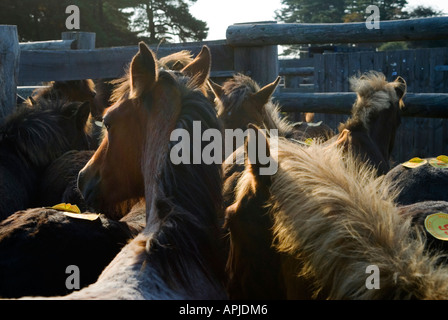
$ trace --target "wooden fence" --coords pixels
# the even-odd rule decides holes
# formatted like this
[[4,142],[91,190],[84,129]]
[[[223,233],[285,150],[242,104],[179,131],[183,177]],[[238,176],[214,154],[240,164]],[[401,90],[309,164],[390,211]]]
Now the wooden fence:
[[[405,78],[408,84],[408,93],[405,99],[404,121],[397,134],[397,141],[393,157],[399,162],[414,156],[432,156],[448,152],[448,79],[448,54],[445,48],[382,52],[355,52],[315,54],[313,58],[293,61],[278,60],[278,45],[295,44],[318,44],[441,39],[448,39],[448,17],[431,18],[391,21],[382,21],[379,29],[368,30],[364,23],[332,24],[279,24],[270,22],[237,24],[228,27],[226,40],[150,46],[159,57],[181,50],[188,50],[197,55],[203,45],[209,46],[212,54],[212,78],[219,83],[237,72],[245,73],[262,85],[272,82],[279,74],[285,78],[284,87],[279,88],[273,97],[283,106],[283,111],[290,113],[307,112],[320,113],[316,119],[323,119],[334,128],[348,116],[355,98],[348,85],[348,77],[369,70],[377,70],[385,73],[389,80],[399,75]],[[105,48],[94,48],[94,39],[92,44],[92,35],[81,33],[66,33],[58,43],[20,44],[20,54],[15,57],[18,67],[17,74],[9,75],[0,74],[0,78],[20,86],[35,85],[42,81],[111,78],[121,77],[133,55],[137,52],[138,46]],[[3,35],[0,25],[0,39],[9,35]],[[7,110],[4,103],[0,100],[3,110]],[[300,83],[295,80],[299,75]]]

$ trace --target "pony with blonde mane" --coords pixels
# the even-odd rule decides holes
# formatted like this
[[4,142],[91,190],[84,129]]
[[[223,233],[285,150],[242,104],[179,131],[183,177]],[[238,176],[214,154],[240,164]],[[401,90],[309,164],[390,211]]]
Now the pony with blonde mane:
[[[258,176],[257,165],[246,162],[246,168],[238,182],[235,203],[228,209],[227,216],[238,215],[245,211],[257,197],[263,198],[258,210],[259,216],[268,213],[272,220],[272,242],[267,250],[273,250],[280,255],[281,264],[275,277],[282,279],[287,298],[361,299],[446,299],[448,292],[448,268],[437,263],[442,256],[437,252],[425,253],[425,240],[417,234],[411,224],[411,218],[400,215],[399,209],[394,202],[394,197],[383,178],[377,178],[375,169],[333,145],[314,144],[309,147],[300,147],[282,138],[278,145],[278,172],[271,176]],[[374,289],[367,288],[369,266],[377,266],[379,287]],[[232,273],[249,272],[235,269],[242,266],[229,258]],[[256,247],[256,243],[246,243]]]
[[396,132],[401,122],[401,111],[404,107],[403,99],[407,88],[405,80],[399,76],[394,82],[387,82],[385,77],[381,72],[371,71],[359,77],[354,77],[350,78],[351,89],[357,93],[357,98],[353,106],[351,117],[343,124],[339,126],[339,136],[332,141],[337,140],[337,144],[359,156],[362,160],[370,163],[377,168],[379,174],[386,174],[390,169],[389,163],[394,144]]

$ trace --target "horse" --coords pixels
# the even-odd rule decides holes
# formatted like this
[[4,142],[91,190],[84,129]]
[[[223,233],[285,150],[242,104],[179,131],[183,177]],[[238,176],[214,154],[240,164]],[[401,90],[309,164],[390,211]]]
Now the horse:
[[339,135],[329,141],[332,143],[336,143],[346,150],[358,155],[361,159],[370,163],[376,167],[379,175],[386,174],[390,169],[390,156],[392,152],[394,144],[396,131],[400,125],[401,121],[401,111],[404,107],[403,99],[405,95],[407,86],[405,80],[401,77],[397,77],[395,81],[387,82],[385,76],[379,72],[371,71],[359,77],[350,77],[351,89],[357,93],[357,98],[352,108],[351,117],[344,123],[338,127]]
[[[19,298],[23,296],[47,296],[64,295],[72,292],[66,285],[66,281],[70,274],[66,269],[70,266],[76,266],[80,273],[78,288],[83,288],[96,281],[102,271],[127,243],[132,239],[143,229],[138,219],[144,220],[146,210],[137,208],[129,216],[133,219],[116,221],[108,219],[103,215],[86,212],[82,215],[73,214],[69,216],[62,212],[49,208],[34,208],[17,211],[0,223],[0,298]],[[93,220],[83,219],[76,216],[85,217],[87,214],[94,215]]]
[[320,122],[316,124],[304,122],[293,123],[284,118],[280,117],[280,106],[271,99],[280,81],[280,76],[273,82],[261,88],[253,79],[246,75],[242,74],[236,74],[231,78],[227,79],[222,86],[210,80],[210,86],[216,96],[215,100],[218,113],[218,117],[223,123],[225,129],[240,129],[244,131],[250,123],[266,129],[277,129],[279,136],[283,136],[300,140],[305,140],[309,138],[327,139],[333,135],[332,130]]
[[42,100],[55,100],[53,101],[63,100],[71,102],[89,102],[90,109],[89,124],[90,122],[91,148],[92,150],[97,148],[102,138],[102,127],[95,124],[101,121],[104,111],[108,106],[107,100],[108,98],[108,88],[112,85],[100,80],[95,81],[91,79],[84,79],[82,80],[56,81],[52,81],[45,83],[45,87],[34,90],[31,95],[24,103],[29,106],[32,106]]
[[5,119],[0,128],[0,175],[2,182],[0,186],[0,220],[4,219],[16,211],[25,209],[37,203],[37,186],[42,173],[53,161],[66,152],[73,149],[82,150],[88,149],[90,138],[87,126],[87,121],[89,114],[89,104],[85,103],[42,100],[32,107],[21,105],[15,112]]
[[[52,297],[67,299],[223,299],[227,297],[223,284],[224,270],[221,251],[221,229],[218,223],[218,217],[222,209],[222,172],[220,164],[202,164],[196,165],[182,164],[174,165],[170,159],[170,151],[177,143],[170,140],[171,132],[177,128],[192,132],[193,121],[201,121],[203,129],[220,127],[214,107],[198,88],[207,80],[210,70],[210,51],[205,46],[194,61],[178,72],[159,69],[153,52],[141,41],[138,52],[132,60],[128,76],[129,84],[123,84],[122,98],[108,109],[103,119],[108,133],[92,158],[79,174],[78,185],[85,199],[93,203],[102,203],[96,198],[108,198],[110,193],[121,199],[134,196],[129,190],[145,196],[146,206],[146,227],[141,233],[125,246],[103,272],[94,284],[63,297]],[[184,76],[185,68],[195,73],[193,77]]]
[[[402,164],[398,164],[387,173],[385,177],[392,185],[394,190],[398,190],[398,195],[396,199],[397,204],[402,205],[409,205],[417,202],[430,201],[448,201],[448,191],[447,187],[448,183],[448,170],[434,167],[428,163],[413,169],[404,167]],[[429,159],[424,159],[428,161]]]
[[[421,201],[410,204],[399,206],[399,210],[400,214],[407,217],[411,217],[413,225],[417,226],[417,230],[414,232],[419,232],[419,236],[426,238],[425,251],[432,252],[448,252],[448,245],[447,241],[442,240],[435,237],[425,228],[425,221],[428,216],[432,214],[441,213],[448,213],[448,201],[442,201],[424,200],[426,201]],[[445,255],[440,262],[447,264],[448,261]]]
[[94,154],[94,150],[70,150],[53,161],[44,171],[39,181],[38,193],[36,206],[52,206],[59,203],[65,203],[76,204],[82,212],[93,209],[88,207],[77,186],[77,180],[79,172],[87,163]]
[[[446,267],[438,263],[445,256],[438,252],[425,252],[425,239],[417,234],[411,223],[411,218],[401,215],[384,177],[378,178],[374,168],[350,154],[344,154],[343,150],[335,145],[313,144],[307,147],[299,147],[293,142],[280,138],[277,149],[278,171],[272,176],[262,176],[257,169],[260,165],[246,161],[245,169],[237,184],[235,203],[227,209],[226,219],[237,221],[239,215],[246,214],[248,209],[259,214],[259,219],[268,214],[273,223],[269,229],[273,240],[265,249],[276,251],[281,262],[272,276],[283,279],[287,298],[358,299],[446,299],[448,288]],[[235,260],[243,258],[235,255],[229,258],[232,274],[250,276],[250,269],[266,261],[247,261],[244,265]],[[377,271],[379,286],[372,289],[368,273],[371,268]],[[256,241],[245,244],[251,247],[259,245]],[[268,146],[268,139],[261,135]],[[235,236],[230,229],[230,237]],[[246,268],[239,271],[236,267]],[[255,212],[254,205],[259,208]]]

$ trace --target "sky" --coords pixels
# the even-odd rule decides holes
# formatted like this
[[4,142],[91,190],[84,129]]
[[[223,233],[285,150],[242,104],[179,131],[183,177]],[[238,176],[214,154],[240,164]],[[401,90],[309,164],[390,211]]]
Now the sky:
[[[220,40],[225,39],[227,27],[235,23],[265,21],[275,21],[275,11],[281,8],[281,0],[197,0],[195,4],[190,7],[190,11],[196,18],[207,22],[209,29],[207,40]],[[418,5],[430,6],[437,10],[441,10],[448,15],[448,0],[408,0],[408,8],[416,7]]]

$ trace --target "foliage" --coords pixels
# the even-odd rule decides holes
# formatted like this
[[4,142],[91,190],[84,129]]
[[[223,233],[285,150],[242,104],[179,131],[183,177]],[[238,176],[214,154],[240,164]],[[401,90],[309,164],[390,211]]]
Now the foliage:
[[208,29],[205,22],[194,18],[189,12],[189,5],[197,0],[68,0],[0,0],[0,24],[7,24],[18,25],[19,41],[39,41],[60,39],[62,32],[67,31],[65,22],[69,14],[64,13],[68,5],[77,5],[80,10],[80,31],[96,32],[96,47],[102,47],[129,45],[134,45],[140,40],[148,40],[152,42],[156,42],[163,38],[172,39],[177,36],[182,41],[193,39],[202,40],[206,38]]
[[207,36],[208,28],[205,22],[197,19],[192,16],[189,11],[189,6],[198,0],[137,0],[138,4],[134,8],[134,17],[132,25],[133,29],[137,30],[140,36],[147,39],[148,43],[156,43],[162,40],[171,41],[182,41],[194,40],[203,41]]

